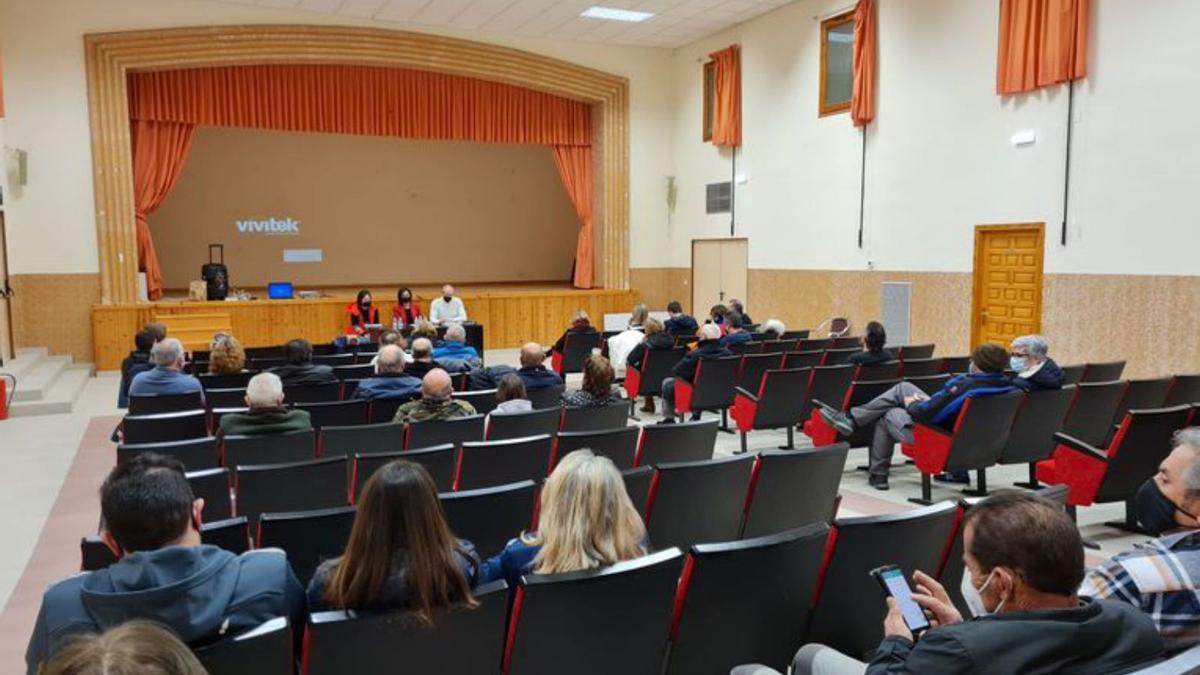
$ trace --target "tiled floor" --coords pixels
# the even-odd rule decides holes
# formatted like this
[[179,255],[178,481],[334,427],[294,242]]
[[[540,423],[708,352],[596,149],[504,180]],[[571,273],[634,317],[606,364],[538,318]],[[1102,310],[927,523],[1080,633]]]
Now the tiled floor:
[[[0,474],[0,528],[5,546],[0,546],[0,602],[5,607],[0,615],[0,673],[20,672],[24,649],[45,585],[78,571],[78,538],[95,530],[99,512],[96,490],[113,461],[113,447],[107,437],[120,417],[115,402],[118,377],[105,372],[89,383],[73,414],[13,419],[0,423],[0,460],[5,468]],[[866,461],[866,449],[852,449],[841,482],[841,517],[882,514],[914,507],[906,499],[920,494],[920,476],[914,467],[901,465],[892,469],[891,490],[882,493],[867,486],[865,473],[854,468]],[[1102,547],[1088,555],[1090,565],[1145,538],[1104,527],[1103,521],[1122,518],[1123,508],[1119,504],[1080,508],[1079,517],[1082,534]],[[1024,465],[989,470],[989,487],[995,491],[1027,477]],[[784,431],[758,431],[749,435],[750,450],[775,448],[787,440]],[[740,450],[736,434],[720,433],[717,442],[717,456],[725,456]],[[496,350],[487,354],[489,364],[516,364],[517,350]],[[962,487],[934,485],[934,499],[956,498]],[[809,445],[806,436],[797,433],[797,446]],[[569,386],[577,383],[577,376],[568,379]],[[644,415],[643,424],[655,421]]]

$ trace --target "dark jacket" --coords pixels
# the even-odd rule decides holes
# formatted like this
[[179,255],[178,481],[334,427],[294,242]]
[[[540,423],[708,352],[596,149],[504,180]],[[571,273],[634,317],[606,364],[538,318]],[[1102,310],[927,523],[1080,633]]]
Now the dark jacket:
[[150,361],[150,352],[134,350],[121,363],[121,377],[118,395],[118,407],[123,409],[128,407],[128,396],[130,386],[134,377],[140,373],[153,369],[154,365]]
[[521,576],[532,572],[534,560],[542,546],[528,543],[527,539],[533,534],[524,534],[521,536],[510,540],[502,551],[484,562],[480,574],[479,584],[489,583],[504,578],[514,589],[518,584]]
[[1054,360],[1047,357],[1041,367],[1027,378],[1018,376],[1012,377],[1012,384],[1023,391],[1045,390],[1055,390],[1063,388],[1064,374],[1062,370]]
[[564,385],[562,377],[543,366],[530,366],[520,368],[517,372],[518,376],[522,379],[527,391],[532,390]]
[[694,381],[696,370],[701,359],[730,356],[734,355],[728,349],[721,345],[719,340],[705,340],[699,342],[697,347],[686,354],[673,369],[672,373],[676,378],[680,378],[690,383]]
[[193,547],[177,546],[129,554],[105,569],[74,576],[52,585],[45,593],[26,654],[27,671],[32,674],[72,635],[99,632],[135,618],[153,620],[171,629],[190,645],[204,644],[254,628],[272,617],[287,616],[301,631],[304,624],[304,591],[292,572],[283,551],[276,549],[261,549],[237,555],[211,545]]
[[895,359],[894,355],[886,349],[877,352],[863,351],[853,354],[846,359],[845,363],[852,365],[875,365],[889,362]]
[[441,369],[451,373],[451,371],[435,360],[431,362],[417,361],[405,365],[405,374],[423,380],[424,376],[430,371],[436,369]]
[[592,346],[599,347],[599,342],[598,331],[590,325],[578,328],[571,328],[564,332],[554,344],[552,349],[560,353],[564,352],[567,336],[591,336],[595,344]]
[[331,366],[308,363],[288,364],[274,368],[269,371],[278,376],[284,386],[302,386],[326,384],[339,382]]
[[745,313],[741,314],[743,326],[750,326],[755,325],[750,315]]
[[312,429],[309,411],[279,408],[251,410],[245,413],[231,413],[221,416],[217,437],[251,435],[271,435]]
[[1003,373],[977,373],[954,376],[927,400],[913,402],[907,409],[914,421],[941,427],[948,430],[952,428],[959,412],[969,397],[1007,393],[1016,389]]
[[[380,595],[369,606],[353,608],[357,610],[376,610],[405,609],[410,606],[410,595],[407,585],[407,557],[403,551],[398,551],[392,555],[391,571]],[[325,591],[341,558],[328,559],[319,565],[306,591],[309,612],[325,611],[333,609],[324,598]],[[479,582],[481,563],[473,545],[466,540],[458,540],[458,547],[455,553],[455,559],[470,587],[474,588]]]
[[1138,609],[1118,601],[1084,599],[1078,608],[1024,611],[984,617],[927,631],[916,644],[899,636],[883,639],[867,670],[867,675],[937,674],[942,675],[1036,675],[1040,674],[1093,675],[1126,671],[1160,657],[1163,653],[1163,644],[1150,619]]
[[664,322],[665,331],[673,336],[691,336],[695,334],[699,327],[698,323],[692,316],[684,314],[679,315],[668,319]]
[[630,352],[627,358],[627,366],[641,369],[647,351],[658,350],[669,350],[674,348],[674,338],[669,334],[665,332],[660,332],[649,336],[641,343],[635,346]]
[[370,378],[363,379],[359,384],[355,394],[355,398],[372,400],[379,399],[392,399],[409,400],[419,397],[421,392],[422,381],[406,372],[401,373],[380,373]]
[[753,335],[746,331],[740,331],[736,333],[728,333],[719,340],[723,347],[732,344],[736,344],[749,342],[753,341]]

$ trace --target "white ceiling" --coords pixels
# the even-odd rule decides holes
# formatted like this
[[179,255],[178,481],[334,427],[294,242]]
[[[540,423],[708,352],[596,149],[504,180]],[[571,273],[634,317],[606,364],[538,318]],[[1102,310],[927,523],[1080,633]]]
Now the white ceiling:
[[[673,48],[682,46],[786,4],[792,0],[217,0],[229,3],[304,10],[411,25],[482,31],[514,35],[624,45]],[[580,13],[592,5],[652,12],[656,15],[640,24],[580,17]]]

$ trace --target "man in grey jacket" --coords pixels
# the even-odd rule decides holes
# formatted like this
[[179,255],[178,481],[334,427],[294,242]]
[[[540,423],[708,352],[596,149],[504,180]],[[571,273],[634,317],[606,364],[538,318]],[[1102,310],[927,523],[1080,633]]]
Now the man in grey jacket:
[[114,467],[101,488],[101,508],[105,525],[101,538],[120,559],[106,569],[74,576],[52,585],[45,594],[26,653],[27,673],[33,675],[72,634],[99,632],[133,619],[146,619],[165,625],[191,645],[206,644],[237,635],[275,617],[287,616],[298,630],[304,626],[305,596],[281,549],[262,549],[238,556],[214,546],[201,544],[199,531],[204,500],[195,498],[178,460],[148,453]]

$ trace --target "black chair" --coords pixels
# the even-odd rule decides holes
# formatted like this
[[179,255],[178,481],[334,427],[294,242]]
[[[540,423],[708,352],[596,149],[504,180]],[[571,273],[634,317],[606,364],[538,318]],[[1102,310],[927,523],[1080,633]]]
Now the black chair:
[[785,353],[782,367],[786,369],[811,368],[821,365],[824,358],[824,351],[812,350],[814,351],[801,351]]
[[153,453],[176,458],[184,464],[186,471],[214,468],[220,465],[220,455],[216,438],[210,436],[201,438],[166,442],[130,444],[126,443],[117,446],[117,463],[122,463],[142,454]]
[[793,340],[797,340],[808,339],[811,331],[807,329],[802,330],[789,330],[784,332],[782,339]]
[[[367,362],[379,352],[380,344],[376,342],[364,342],[353,346],[353,351],[361,361],[365,355]],[[439,327],[439,339],[444,335],[445,327]]]
[[209,436],[207,413],[203,409],[185,412],[165,413],[146,415],[126,415],[121,423],[124,443],[129,444],[160,443],[190,439],[201,439]]
[[286,365],[286,359],[277,357],[249,357],[249,369],[256,371],[268,371]]
[[217,521],[202,523],[200,532],[201,542],[208,545],[213,545],[239,555],[251,549],[249,543],[248,520],[244,515]]
[[238,515],[246,515],[252,525],[256,523],[260,514],[267,512],[283,512],[311,510],[344,506],[349,503],[347,487],[348,461],[344,456],[299,462],[259,465],[238,465],[235,470],[236,503]]
[[626,491],[639,515],[644,519],[646,502],[655,472],[652,466],[645,465],[622,471],[622,476]]
[[527,480],[540,480],[548,476],[554,437],[546,433],[526,437],[462,443],[453,490],[469,490],[495,486]]
[[883,638],[882,623],[887,610],[879,586],[868,577],[871,569],[893,563],[903,570],[907,579],[917,569],[936,576],[951,542],[959,513],[957,505],[948,501],[927,507],[879,516],[835,520],[825,560],[817,580],[818,592],[806,636],[797,643],[819,642],[853,657],[868,660]]
[[627,424],[628,412],[628,405],[624,400],[600,406],[586,407],[564,407],[562,413],[561,430],[573,432],[580,431],[594,431],[618,429],[624,428]]
[[821,365],[832,366],[845,364],[849,357],[862,351],[860,347],[849,347],[851,348],[830,349],[825,352]]
[[304,461],[316,458],[315,433],[312,429],[278,434],[243,436],[226,436],[223,440],[223,450],[224,466],[231,467],[242,465],[257,465]]
[[1069,384],[1077,384],[1081,382],[1084,371],[1086,368],[1086,364],[1074,364],[1072,365],[1062,366],[1064,385]]
[[196,376],[201,383],[202,387],[207,391],[211,389],[246,389],[251,378],[258,373],[247,371],[229,374],[200,374]]
[[1163,407],[1174,380],[1170,375],[1162,378],[1129,380],[1123,395],[1118,404],[1111,423],[1108,439],[1111,439],[1112,433],[1123,420],[1129,410],[1155,409]]
[[246,396],[247,390],[244,388],[231,388],[205,389],[205,399],[209,409],[230,408],[238,408],[246,406]]
[[404,448],[425,448],[450,443],[459,447],[463,442],[484,440],[484,415],[474,415],[470,416],[445,420],[428,421],[408,424],[406,432]]
[[913,359],[901,360],[900,377],[904,378],[929,376],[942,374],[942,365],[943,359],[929,358],[923,359]]
[[489,416],[486,426],[485,439],[491,441],[518,438],[523,438],[536,435],[553,435],[559,430],[562,414],[562,408],[554,407],[523,412]]
[[342,400],[349,400],[355,398],[357,390],[363,379],[346,379],[341,381],[342,387],[341,396]]
[[1029,392],[1019,407],[1007,441],[999,456],[998,463],[1004,465],[1025,463],[1029,464],[1029,482],[1015,484],[1032,490],[1040,487],[1036,477],[1036,463],[1049,458],[1053,453],[1055,446],[1054,434],[1061,429],[1075,392],[1075,385],[1068,385],[1062,389],[1033,391]]
[[795,351],[801,352],[818,351],[823,352],[834,347],[834,338],[806,338],[798,341]]
[[367,423],[368,402],[364,400],[341,401],[310,403],[298,403],[293,407],[309,412],[312,426],[316,429],[320,429],[326,426],[342,426],[359,425]]
[[222,408],[213,408],[210,413],[211,419],[211,427],[215,433],[220,429],[220,422],[225,415],[239,413],[247,413],[250,409],[244,407]]
[[202,393],[198,391],[194,393],[166,395],[129,395],[128,413],[132,415],[150,415],[164,413],[180,412],[205,409],[205,399]]
[[477,413],[485,415],[493,411],[498,406],[497,395],[497,389],[492,389],[472,391],[457,391],[453,393],[453,397],[471,404]]
[[750,493],[747,498],[744,525],[740,537],[751,538],[775,534],[819,522],[830,522],[834,520],[839,499],[838,491],[849,447],[846,443],[803,450],[763,451],[756,460],[750,482]]
[[786,337],[778,340],[765,340],[763,343],[763,353],[787,353],[796,351],[800,338],[788,338]]
[[695,461],[711,459],[714,455],[718,423],[714,420],[709,420],[665,425],[647,425],[642,428],[635,465],[656,465],[664,463]]
[[683,577],[677,591],[667,675],[692,675],[698,673],[727,673],[738,664],[761,663],[786,672],[809,618],[815,587],[813,581],[819,573],[830,527],[822,522],[806,527],[764,537],[735,542],[696,545],[692,547]]
[[750,478],[756,457],[752,454],[693,462],[658,464],[647,500],[646,513],[647,536],[658,550],[673,546],[690,546],[694,544],[730,541],[738,538],[741,531]]
[[1190,375],[1176,375],[1164,402],[1164,407],[1170,407],[1178,405],[1200,403],[1200,373]]
[[1103,382],[1107,382],[1120,379],[1126,364],[1125,360],[1095,363],[1090,362],[1086,364],[1080,379],[1080,383]]
[[889,361],[884,363],[864,365],[858,365],[853,379],[856,381],[872,381],[895,380],[899,379],[900,375],[901,361]]
[[197,658],[209,675],[293,675],[295,667],[292,639],[293,630],[287,617],[282,617],[269,620],[243,634],[194,650]]
[[256,548],[276,547],[285,550],[292,569],[303,587],[307,587],[317,568],[324,560],[340,556],[345,550],[356,513],[355,507],[341,506],[331,508],[303,511],[262,513],[258,523],[256,538]]
[[485,558],[499,553],[511,539],[535,528],[533,520],[538,496],[538,486],[533,480],[527,480],[514,483],[479,489],[440,493],[439,497],[449,525],[458,537],[472,542],[481,556]]
[[669,350],[647,350],[644,357],[640,368],[627,367],[624,385],[630,404],[631,415],[638,398],[644,396],[661,396],[661,385],[663,380],[671,375],[672,369],[683,358],[687,351],[685,347],[676,347]]
[[690,412],[713,411],[720,411],[722,418],[721,430],[730,431],[727,424],[728,410],[733,404],[741,356],[703,358],[698,361],[693,380],[689,382],[681,378],[675,378],[675,413],[681,416]]
[[684,559],[679,549],[671,549],[600,569],[546,576],[526,575],[515,592],[502,671],[508,675],[559,675],[568,670],[576,675],[660,675],[666,650],[675,594]]
[[204,520],[219,520],[233,517],[231,494],[230,473],[228,469],[224,467],[193,471],[189,471],[185,475],[195,497],[204,499],[205,503],[203,513]]
[[264,346],[246,347],[244,351],[248,359],[260,359],[281,358],[283,351],[283,345],[275,345],[273,346]]
[[397,398],[383,399],[370,399],[366,422],[370,424],[380,424],[393,422],[399,407],[412,399],[401,399]]
[[367,480],[383,465],[396,460],[407,460],[420,464],[429,472],[439,491],[448,491],[452,489],[458,458],[458,448],[453,444],[444,444],[428,448],[372,453],[355,453],[351,482],[356,503]]
[[737,386],[751,392],[758,392],[764,376],[768,370],[774,370],[782,368],[783,358],[782,353],[744,354],[739,368]]
[[849,365],[839,365],[837,366],[820,366],[812,368],[808,388],[802,403],[799,419],[805,419],[810,417],[813,409],[813,400],[819,400],[827,403],[844,401],[852,383],[855,372],[855,366]]
[[389,422],[387,423],[345,426],[326,426],[321,429],[319,437],[320,456],[324,457],[349,456],[360,453],[370,453],[400,451],[404,446],[405,424]]
[[830,349],[835,350],[840,350],[850,348],[861,349],[863,336],[842,336],[833,338],[833,343]]
[[[833,402],[816,399],[808,420],[804,422],[803,430],[810,438],[815,446],[831,445],[839,441],[840,434],[826,422],[820,413],[821,409],[848,412],[854,408],[866,404],[898,384],[898,380],[882,380],[880,381],[853,381],[841,402]],[[863,447],[870,444],[874,431],[874,425],[867,425],[860,428],[856,428],[851,436],[844,439],[850,447]]]
[[1060,431],[1093,446],[1102,446],[1109,435],[1113,418],[1128,386],[1127,381],[1112,381],[1099,383],[1080,383],[1076,388],[1075,395]]
[[582,372],[584,361],[592,354],[592,350],[601,348],[601,333],[568,333],[564,335],[562,352],[554,351],[551,356],[551,369],[561,375]]
[[591,449],[595,454],[609,457],[620,470],[633,468],[636,458],[641,429],[636,426],[619,428],[596,431],[569,431],[559,432],[556,437],[554,451],[552,455],[554,465],[570,452],[583,448]]
[[366,613],[342,612],[316,612],[311,615],[304,645],[304,675],[342,675],[352,663],[353,671],[362,675],[385,675],[398,672],[397,657],[402,655],[404,673],[497,673],[503,655],[507,608],[507,584],[501,580],[475,588],[472,594],[479,605],[472,609],[457,607],[437,613],[430,624],[422,623],[410,613],[401,611]]
[[898,359],[902,361],[907,361],[915,359],[931,359],[935,350],[935,344],[931,344],[909,345],[904,345],[897,347],[895,351]]
[[732,353],[740,356],[748,354],[757,354],[762,352],[763,348],[763,341],[750,341],[728,344],[726,348]]
[[931,375],[932,376],[911,377],[905,376],[903,380],[912,384],[920,389],[926,394],[931,396],[939,390],[951,379],[951,375],[947,374]]
[[794,430],[806,406],[807,394],[811,377],[811,369],[790,370],[771,370],[766,372],[758,389],[752,392],[740,387],[736,391],[732,415],[740,432],[741,453],[747,452],[747,434],[753,430],[785,428],[787,436],[787,444],[782,448],[789,449],[794,447]]
[[106,568],[119,560],[98,535],[92,535],[81,538],[80,543],[81,559],[80,572],[86,572],[94,571]]
[[527,395],[534,409],[537,410],[560,407],[562,395],[565,390],[565,386],[561,385],[542,387],[527,390]]
[[970,364],[970,356],[951,356],[941,358],[941,372],[947,374],[960,374],[968,372]]
[[333,402],[341,400],[342,392],[341,383],[332,382],[327,384],[284,386],[284,393],[285,401],[290,404]]
[[355,364],[356,355],[351,353],[318,355],[314,353],[312,360],[313,365],[344,366],[349,366]]
[[358,365],[351,365],[337,366],[332,369],[335,376],[341,381],[352,380],[360,380],[374,376],[375,367],[369,363]]

